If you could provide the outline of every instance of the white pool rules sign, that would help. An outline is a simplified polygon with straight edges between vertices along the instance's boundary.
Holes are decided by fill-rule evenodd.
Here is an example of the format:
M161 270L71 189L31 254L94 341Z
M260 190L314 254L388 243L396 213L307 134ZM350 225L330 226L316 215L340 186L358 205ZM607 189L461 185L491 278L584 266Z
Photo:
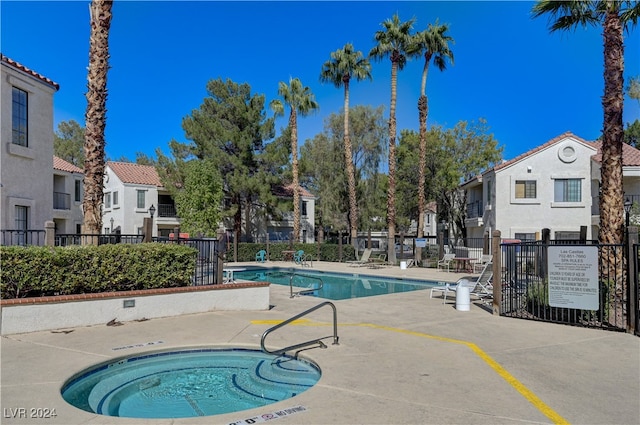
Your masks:
M562 246L548 246L549 293L549 306L556 307L590 310L599 310L598 259L598 248L594 246L575 246L566 245Z

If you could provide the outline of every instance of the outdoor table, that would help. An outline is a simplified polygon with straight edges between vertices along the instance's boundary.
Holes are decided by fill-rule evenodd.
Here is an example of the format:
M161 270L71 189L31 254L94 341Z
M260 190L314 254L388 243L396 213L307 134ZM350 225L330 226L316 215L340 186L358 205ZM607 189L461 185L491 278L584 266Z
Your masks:
M247 270L244 268L223 268L223 283L234 283L235 281L234 272L239 272Z
M462 270L464 270L468 272L472 272L473 271L473 267L471 261L476 259L475 258L465 257L454 257L454 261L456 265L456 271L458 272Z
M291 250L284 250L286 251L282 251L284 261L288 261L286 260L293 261L295 251Z

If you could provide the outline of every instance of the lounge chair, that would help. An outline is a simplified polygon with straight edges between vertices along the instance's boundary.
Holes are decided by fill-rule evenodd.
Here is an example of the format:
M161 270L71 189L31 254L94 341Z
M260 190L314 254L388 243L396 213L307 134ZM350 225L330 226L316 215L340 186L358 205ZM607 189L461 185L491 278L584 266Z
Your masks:
M358 260L346 261L346 263L350 265L352 267L359 267L368 263L373 249L367 248L363 251L361 258Z
M484 267L487 263L492 262L492 255L490 254L483 254L480 259L479 261L473 263L473 273L477 273L481 272Z
M475 281L471 281L467 279L461 279L454 283L445 283L445 285L433 287L430 292L430 298L433 298L434 292L440 292L444 293L444 298L443 303L445 303L449 292L456 293L458 288L463 287L469 288L470 295L474 295L484 302L486 299L491 298L493 294L492 290L491 281L493 274L492 262L488 262L485 266L481 273Z
M255 260L259 262L265 262L266 260L266 252L265 250L261 250L256 253L256 255Z
M382 253L375 257L370 258L368 263L366 265L370 268L379 268L388 265L387 261L386 260L386 254Z
M445 253L442 259L438 261L437 265L438 269L442 269L443 271L446 267L447 272L449 272L450 267L455 258L455 253Z
M304 250L298 250L294 255L293 259L296 264L302 264L304 260Z

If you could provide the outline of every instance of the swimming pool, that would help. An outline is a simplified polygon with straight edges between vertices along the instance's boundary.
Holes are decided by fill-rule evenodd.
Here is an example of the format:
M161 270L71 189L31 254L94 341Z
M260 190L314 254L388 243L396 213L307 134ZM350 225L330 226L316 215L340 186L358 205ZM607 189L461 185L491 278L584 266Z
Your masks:
M215 415L245 410L266 405L294 397L315 385L321 376L320 368L313 363L299 358L295 359L289 356L274 356L256 350L242 349L197 348L186 350L151 352L113 360L93 367L81 372L66 382L61 391L65 401L85 411L102 415L135 418L180 418Z
M339 300L429 289L439 284L440 282L410 279L393 278L360 274L351 274L310 270L303 270L288 268L272 268L256 267L234 273L235 278L240 280L257 281L267 281L274 284L289 286L291 274L295 272L292 283L295 292L307 288L316 290L304 295L309 295L332 300ZM320 284L317 278L322 279L323 285L319 290Z

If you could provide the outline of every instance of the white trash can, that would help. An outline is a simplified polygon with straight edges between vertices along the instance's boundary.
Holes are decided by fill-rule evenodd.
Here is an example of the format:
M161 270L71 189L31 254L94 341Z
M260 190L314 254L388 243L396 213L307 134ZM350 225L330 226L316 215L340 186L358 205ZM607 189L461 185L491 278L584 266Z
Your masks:
M401 261L400 263L400 267L402 270L407 269L407 262L405 261Z
M456 309L460 311L470 311L470 291L469 287L461 286L456 291Z

